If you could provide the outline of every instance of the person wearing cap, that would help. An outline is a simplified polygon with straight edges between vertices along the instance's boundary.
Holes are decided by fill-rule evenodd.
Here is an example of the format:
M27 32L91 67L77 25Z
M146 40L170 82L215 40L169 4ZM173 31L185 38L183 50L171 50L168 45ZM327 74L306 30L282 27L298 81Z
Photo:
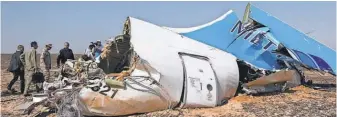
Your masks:
M50 78L51 61L51 56L49 51L51 50L52 46L52 44L47 44L49 45L46 45L41 54L40 59L40 67L43 72L44 77L46 81L47 82L49 83L51 79Z
M15 91L17 90L12 89L12 87L14 84L18 79L20 76L20 90L22 94L24 91L25 84L23 83L25 83L24 74L24 66L22 62L20 60L20 56L24 51L24 46L22 45L18 45L16 52L12 55L11 59L10 64L7 70L12 73L13 73L13 78L10 82L7 88L9 88L7 89L13 93L17 92Z

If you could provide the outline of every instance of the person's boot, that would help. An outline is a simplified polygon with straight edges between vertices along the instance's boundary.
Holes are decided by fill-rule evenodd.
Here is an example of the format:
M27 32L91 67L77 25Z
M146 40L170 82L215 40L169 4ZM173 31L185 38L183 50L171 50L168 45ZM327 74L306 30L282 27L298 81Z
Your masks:
M9 92L13 94L17 92L15 89L8 89Z
M41 86L44 84L40 83L36 83L36 89L37 93L41 93L43 91L43 87Z
M24 92L25 85L24 81L20 81L20 89L22 95Z
M31 94L24 94L24 98L25 97L31 96Z
M12 89L12 85L14 84L13 79L9 84L7 88L10 93L14 93L12 92L16 90Z

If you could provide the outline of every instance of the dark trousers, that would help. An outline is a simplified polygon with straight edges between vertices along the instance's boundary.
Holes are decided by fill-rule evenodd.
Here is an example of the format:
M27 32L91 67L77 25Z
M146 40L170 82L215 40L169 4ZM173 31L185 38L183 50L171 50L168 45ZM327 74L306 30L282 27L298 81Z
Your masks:
M9 89L7 90L11 90L11 89L14 84L18 79L20 76L20 90L22 94L24 92L25 82L24 75L24 71L14 71L16 72L12 72L14 77L13 78L9 84L7 88Z

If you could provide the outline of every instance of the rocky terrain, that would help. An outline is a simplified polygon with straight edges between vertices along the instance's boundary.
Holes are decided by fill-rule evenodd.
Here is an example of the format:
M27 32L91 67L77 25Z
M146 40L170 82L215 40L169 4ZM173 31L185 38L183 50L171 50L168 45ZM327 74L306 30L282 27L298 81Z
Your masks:
M326 76L321 76L322 82L328 85L318 85L324 88L319 89L306 87L307 86L299 86L282 93L276 93L266 94L255 96L250 96L242 94L231 99L225 105L213 108L180 109L168 110L161 111L149 113L131 115L129 116L136 117L143 117L154 116L158 117L167 116L176 117L180 116L207 117L279 117L283 116L300 117L332 117L336 116L336 80L324 80ZM22 115L23 112L15 110L15 107L25 102L26 99L20 94L9 94L7 91L7 86L12 78L12 74L6 71L10 59L10 55L4 55L4 53L1 57L1 117L24 117L29 115ZM19 81L17 81L14 86L15 90L19 90ZM56 65L56 56L54 55L52 56L54 65ZM50 114L48 115L40 115L43 116L55 116L55 114Z

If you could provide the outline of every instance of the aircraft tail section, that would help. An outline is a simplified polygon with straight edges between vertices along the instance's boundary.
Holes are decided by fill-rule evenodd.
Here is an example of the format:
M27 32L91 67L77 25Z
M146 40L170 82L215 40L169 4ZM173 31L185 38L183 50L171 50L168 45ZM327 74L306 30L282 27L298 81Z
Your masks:
M309 60L302 60L303 63L312 65L315 69L315 67L322 70L327 70L331 72L336 72L336 51L330 48L314 39L299 31L278 19L277 18L270 15L266 12L250 4L249 9L249 19L251 19L265 26L270 28L270 31L279 42L283 44L288 48L295 50L300 59L304 59L305 58ZM298 53L302 52L303 54Z

